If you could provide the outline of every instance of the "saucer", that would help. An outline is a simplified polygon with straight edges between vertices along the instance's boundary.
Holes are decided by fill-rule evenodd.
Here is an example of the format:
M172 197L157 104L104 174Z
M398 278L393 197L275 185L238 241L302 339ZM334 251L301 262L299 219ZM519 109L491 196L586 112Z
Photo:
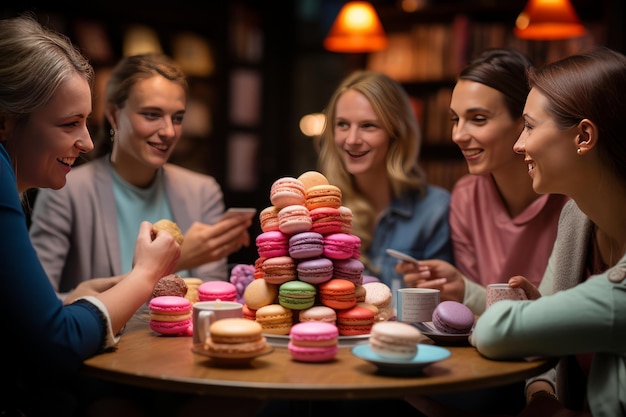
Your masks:
M447 349L439 346L424 344L418 344L418 352L412 359L387 358L382 356L371 350L369 344L361 344L352 347L352 354L377 366L380 372L390 374L398 374L402 375L419 373L425 367L436 362L449 358L452 353Z
M191 350L195 353L211 358L215 364L226 366L244 366L249 364L254 359L258 357L269 353L273 351L273 347L268 344L261 352L245 353L240 353L236 354L230 353L218 353L210 352L204 349L201 344L194 344Z
M458 345L466 345L470 343L468 339L471 334L471 330L469 333L456 334L452 334L446 333L441 332L435 328L432 322L415 322L411 324L416 327L422 334L428 337L437 343L443 344Z

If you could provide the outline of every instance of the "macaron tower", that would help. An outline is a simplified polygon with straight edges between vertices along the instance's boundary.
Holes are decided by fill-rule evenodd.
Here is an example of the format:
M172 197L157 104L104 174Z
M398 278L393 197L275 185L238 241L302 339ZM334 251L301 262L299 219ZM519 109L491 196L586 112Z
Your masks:
M360 260L361 239L352 233L352 212L342 204L342 192L338 187L330 184L325 176L316 171L308 171L297 177L281 177L271 185L270 196L271 205L260 211L261 232L255 239L259 256L254 264L254 280L246 287L243 298L248 309L257 310L256 321L267 319L266 314L259 315L259 309L276 304L293 311L292 324L298 324L302 311L313 308L322 307L336 311L333 320L341 312L343 317L355 320L345 311L356 308L357 294L362 298L364 292L362 287L364 266ZM369 316L365 319L357 317L364 325L356 330L351 326L337 326L339 335L350 335L368 333L374 320ZM286 329L282 328L278 332L284 335Z

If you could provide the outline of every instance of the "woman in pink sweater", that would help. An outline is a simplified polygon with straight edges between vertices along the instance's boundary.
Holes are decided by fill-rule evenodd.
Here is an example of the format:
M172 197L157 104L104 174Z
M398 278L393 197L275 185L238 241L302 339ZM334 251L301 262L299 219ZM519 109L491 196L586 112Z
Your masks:
M415 264L404 262L397 265L398 272L403 273L406 286L441 289L441 300L452 300L465 303L477 315L485 310L485 286L492 283L507 282L512 275L523 275L537 286L543 274L556 236L558 217L568 197L554 194L540 195L534 191L521 155L514 153L513 145L524 128L522 111L529 89L526 79L526 70L532 65L526 56L512 49L492 49L484 52L464 68L457 81L451 98L452 140L458 145L466 160L469 172L456 183L451 193L450 222L455 260L455 265L439 260L425 260Z

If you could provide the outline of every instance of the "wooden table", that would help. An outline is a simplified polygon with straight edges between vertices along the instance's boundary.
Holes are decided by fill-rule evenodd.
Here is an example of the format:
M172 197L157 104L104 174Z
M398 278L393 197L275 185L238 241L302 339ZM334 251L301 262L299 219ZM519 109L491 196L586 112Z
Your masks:
M552 360L522 361L494 361L483 358L472 346L446 347L452 352L450 357L425 367L420 374L408 376L390 376L378 373L376 366L351 354L351 347L341 347L334 361L326 363L301 363L292 360L286 348L276 346L271 353L256 358L243 367L232 368L216 366L212 359L191 351L192 337L159 336L150 330L146 321L135 317L129 322L115 351L100 354L85 361L81 371L86 375L120 383L175 392L268 399L318 400L403 398L408 395L424 394L429 395L492 387L520 381L545 371L556 363Z

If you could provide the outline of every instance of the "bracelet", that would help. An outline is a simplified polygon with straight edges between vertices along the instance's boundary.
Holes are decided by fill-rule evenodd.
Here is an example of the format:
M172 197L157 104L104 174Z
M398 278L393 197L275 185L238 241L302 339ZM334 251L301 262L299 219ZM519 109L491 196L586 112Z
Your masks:
M550 391L544 390L539 390L530 395L528 401L529 402L533 400L538 396L547 396L552 398L558 401L558 398L556 394Z

